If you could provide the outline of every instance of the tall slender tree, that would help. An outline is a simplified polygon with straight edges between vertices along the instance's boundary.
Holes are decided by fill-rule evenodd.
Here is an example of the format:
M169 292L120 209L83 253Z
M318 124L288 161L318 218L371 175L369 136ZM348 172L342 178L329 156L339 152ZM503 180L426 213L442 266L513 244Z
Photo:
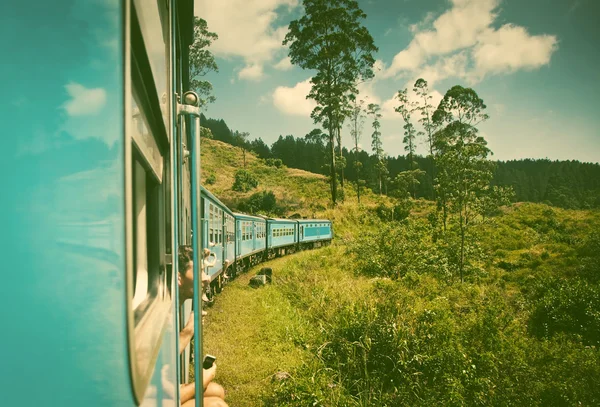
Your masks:
M418 98L418 102L415 106L416 111L420 113L421 117L418 121L423 127L426 136L430 154L433 155L433 134L435 133L436 127L432 119L432 115L434 111L433 107L431 104L432 97L429 92L427 80L420 78L415 82L413 90Z
M357 93L356 84L358 79L368 79L373 77L374 53L378 51L368 30L360 22L366 18L366 14L361 10L356 0L303 0L305 13L301 18L290 23L288 32L282 45L289 45L289 54L292 63L302 68L317 71L311 79L312 89L307 97L313 99L317 104L311 115L315 123L327 123L331 147L331 161L330 166L332 203L336 204L337 185L336 180L335 149L336 135L341 126L340 122L349 94Z
M411 119L411 115L414 110L414 105L410 101L408 97L408 90L405 88L404 90L398 91L397 98L400 103L395 109L396 112L400 113L404 121L404 137L403 141L405 145L405 151L407 151L407 155L409 167L408 171L400 175L402 179L402 184L408 183L407 184L413 198L416 198L416 187L419 177L422 173L422 171L418 170L418 166L414 158L416 147L416 141L417 131Z
M213 54L209 49L210 45L219 38L217 34L209 31L207 22L203 19L198 17L194 17L194 41L190 47L189 55L190 83L191 88L197 92L200 99L200 107L204 107L209 103L213 103L216 99L213 93L213 85L208 81L202 78L211 71L218 72L218 68Z
M493 173L494 164L486 158L491 152L484 138L478 134L476 125L489 117L483 112L486 106L474 90L457 85L451 88L443 98L433 116L433 120L443 128L435 133L434 142L435 159L438 170L437 178L439 190L438 200L444 199L443 205L454 215L454 221L458 230L458 266L461 282L464 278L464 272L467 261L468 249L477 243L469 232L474 220L482 214L481 198L488 192Z
M374 103L370 103L367 108L367 114L372 117L372 127L373 129L371 146L376 159L376 169L378 180L379 190L379 194L382 195L382 185L384 178L389 172L387 169L381 136L381 132L380 130L381 126L380 121L382 114L380 113L381 109L379 105Z
M243 162L244 170L246 167L246 150L250 134L247 132L243 132L235 131L234 134L234 139L237 145L242 149L243 155Z
M364 127L365 113L364 100L357 100L355 96L351 96L351 100L352 108L350 114L350 120L349 125L351 137L354 143L355 159L354 164L356 172L357 198L358 203L360 203L360 171L362 164L359 159L359 143L362 137L363 125Z

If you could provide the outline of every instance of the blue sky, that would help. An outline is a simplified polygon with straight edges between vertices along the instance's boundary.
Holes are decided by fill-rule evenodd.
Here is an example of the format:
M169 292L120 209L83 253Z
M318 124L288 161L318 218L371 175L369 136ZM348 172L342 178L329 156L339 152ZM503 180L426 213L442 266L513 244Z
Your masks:
M378 48L375 79L360 88L362 97L383 107L382 129L386 153L392 155L403 154L400 114L394 112L396 91L411 86L420 76L428 81L436 103L450 87L456 84L473 87L488 106L489 121L479 126L497 160L526 158L575 159L590 162L600 162L600 119L595 109L600 91L600 31L595 16L600 15L600 1L590 0L359 0L359 6L368 14L364 23L370 31ZM288 23L302 14L301 0L222 0L214 2L196 0L195 10L219 36L212 48L221 71L206 76L214 85L217 102L209 106L205 113L209 117L225 119L232 129L250 132L252 138L260 137L270 145L280 135L303 136L315 127L309 116L313 106L305 97L310 87L308 83L312 73L288 64L286 47L281 45ZM366 122L361 145L370 152L370 126ZM349 131L344 129L345 144L350 145ZM423 143L419 151L426 151Z

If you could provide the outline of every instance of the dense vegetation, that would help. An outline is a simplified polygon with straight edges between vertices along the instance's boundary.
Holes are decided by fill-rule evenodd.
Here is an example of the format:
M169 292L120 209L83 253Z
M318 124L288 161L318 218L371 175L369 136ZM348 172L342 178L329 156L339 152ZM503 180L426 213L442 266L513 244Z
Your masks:
M492 184L500 186L512 186L515 192L514 201L544 203L564 208L577 209L600 208L600 165L596 163L583 163L575 160L567 161L552 161L548 159L522 159L524 160L497 161ZM318 130L303 137L281 136L270 147L260 138L248 142L246 148L256 153L259 157L280 159L285 166L326 175L326 145ZM343 155L348 163L354 163L357 158L361 163L361 170L366 187L378 193L378 182L377 157L361 150L358 154L343 147ZM434 196L432 181L435 167L432 159L417 155L412 158L426 174L420 178L420 182L416 187L416 196L432 200ZM211 129L214 139L235 145L233 134L223 119L202 118L203 126ZM408 158L404 155L386 158L386 165L389 172L389 179L395 179L398 174L409 169ZM349 180L357 179L354 166L347 166L346 175ZM391 184L386 186L388 194L393 195L397 192L399 186Z
M379 106L362 101L356 84L372 77L376 45L361 21L366 17L354 0L303 0L305 14L291 22L285 40L293 64L312 71L310 98L317 104L310 117L321 126L303 137L281 136L270 147L259 138L249 142L249 133L230 130L224 120L202 119L203 178L217 196L234 209L271 215L323 217L333 220L336 237L332 246L279 259L268 263L276 271L273 284L255 291L246 285L253 272L236 280L223 291L207 318L205 351L219 356L219 378L227 390L229 403L239 406L472 406L547 406L600 405L600 233L600 165L574 161L524 160L494 163L486 141L478 131L478 124L488 119L485 103L472 88L451 87L437 106L433 106L426 79L418 79L411 89L398 89L396 111L403 120L405 156L387 157L383 149ZM347 123L355 145L349 150L341 146L341 127ZM358 147L368 121L373 156ZM417 156L415 146L424 140L428 151L427 157ZM198 26L209 43L214 38L204 25Z
M216 173L215 194L251 212L263 205L287 216L296 213L333 219L337 237L331 247L288 256L271 262L276 277L273 285L256 291L246 285L253 271L229 284L209 311L206 324L205 352L216 354L220 360L217 380L226 387L229 404L241 406L272 406L534 405L545 406L598 405L600 397L596 384L600 378L600 215L597 211L565 210L538 204L515 204L504 207L473 228L478 243L471 254L471 264L460 284L452 247L435 237L431 214L435 212L435 204L421 200L396 201L371 193L364 196L360 207L351 199L332 210L312 205L327 200L328 188L325 177L268 164L251 153L247 157L247 170L258 179L258 186L247 193L231 191L242 157L241 150L213 140L203 140L203 166L207 177Z

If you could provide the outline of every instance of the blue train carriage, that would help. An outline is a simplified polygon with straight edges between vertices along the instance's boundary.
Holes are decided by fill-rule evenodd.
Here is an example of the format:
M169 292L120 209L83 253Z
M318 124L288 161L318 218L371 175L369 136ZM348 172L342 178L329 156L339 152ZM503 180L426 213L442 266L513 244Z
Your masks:
M0 340L0 357L3 373L0 388L2 406L33 405L60 406L179 406L176 252L181 231L189 230L179 213L182 191L178 191L183 126L178 126L179 96L188 90L187 50L193 39L193 0L78 1L57 0L50 2L0 2L0 23L7 35L0 48L10 63L3 64L3 90L6 97L0 112L5 137L0 137L4 174L19 174L4 177L0 213L2 258L7 277L0 298L1 319L5 330ZM27 283L11 280L26 272Z
M284 255L295 252L298 241L298 222L295 220L275 218L267 218L267 250L266 257L271 258Z
M236 246L235 269L239 272L261 262L263 258L266 247L266 221L263 217L247 215L240 213L234 213L236 228L236 234L235 238Z
M211 253L206 262L211 265L204 270L211 277L211 286L220 292L226 280L230 276L226 276L226 270L235 262L235 230L234 215L232 211L209 191L202 187L201 190L201 214L203 229L204 245L203 249L207 248Z
M320 219L303 219L301 220L297 220L298 234L298 244L301 249L308 248L319 247L329 243L333 237L333 230L331 221Z

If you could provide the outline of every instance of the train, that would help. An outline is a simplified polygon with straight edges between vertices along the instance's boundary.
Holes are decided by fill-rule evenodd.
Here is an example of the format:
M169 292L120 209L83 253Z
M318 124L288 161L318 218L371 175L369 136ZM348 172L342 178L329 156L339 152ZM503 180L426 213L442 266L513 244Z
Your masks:
M2 405L99 406L180 406L179 384L186 382L191 349L180 352L179 333L192 308L199 311L203 305L200 278L194 278L194 298L180 306L177 280L179 246L190 245L194 250L194 276L202 272L201 252L207 249L212 259L204 271L210 276L209 296L217 294L231 277L264 260L315 245L327 244L334 237L331 221L315 219L281 219L235 213L201 185L200 132L200 97L190 90L189 47L194 41L194 0L96 0L84 1L58 0L51 2L3 2L0 6L3 96L0 111L4 132L0 138L3 192L0 196L1 246L3 277L0 313L4 329L0 344ZM194 354L203 355L201 313L194 312ZM196 385L196 406L202 405L202 386ZM201 377L200 363L196 363L195 377Z

